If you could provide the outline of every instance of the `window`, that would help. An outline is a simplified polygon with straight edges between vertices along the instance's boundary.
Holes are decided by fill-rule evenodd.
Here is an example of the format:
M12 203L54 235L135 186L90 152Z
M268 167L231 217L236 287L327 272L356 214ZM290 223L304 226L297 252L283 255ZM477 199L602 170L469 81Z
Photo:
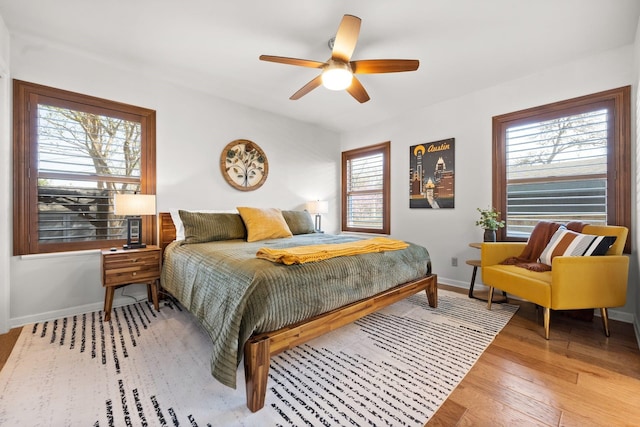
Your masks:
M115 193L130 193L155 194L155 111L25 82L14 79L14 254L18 255L103 248L126 243L126 218L113 214L113 199ZM155 240L155 217L143 217L143 235Z
M537 222L541 220L561 222L576 220L591 224L631 225L630 127L630 86L499 116L493 118L494 159L493 202L506 221L506 227L500 231L500 240L526 240ZM630 251L630 239L625 250Z
M386 234L390 234L390 141L376 145L342 152L342 231L362 232Z

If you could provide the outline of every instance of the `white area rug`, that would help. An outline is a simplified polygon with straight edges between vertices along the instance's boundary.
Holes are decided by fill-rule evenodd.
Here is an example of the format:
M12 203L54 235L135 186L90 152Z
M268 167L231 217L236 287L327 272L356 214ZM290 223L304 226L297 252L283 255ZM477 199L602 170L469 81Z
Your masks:
M6 365L0 373L0 426L112 426L131 425L292 426L389 425L423 426L453 390L516 311L516 306L494 304L490 313L485 304L464 295L440 290L438 309L429 308L425 293L420 293L322 337L272 358L265 408L254 414L246 408L243 369L238 370L238 389L234 390L220 384L210 376L209 363L210 340L189 313L175 303L168 303L157 313L147 301L115 309L110 322L101 322L101 311L25 327Z

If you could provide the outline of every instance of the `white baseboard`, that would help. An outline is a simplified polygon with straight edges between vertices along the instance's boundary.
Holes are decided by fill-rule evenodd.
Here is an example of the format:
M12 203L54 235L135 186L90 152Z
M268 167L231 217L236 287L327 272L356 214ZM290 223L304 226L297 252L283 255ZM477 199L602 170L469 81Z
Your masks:
M38 323L71 316L78 315L95 311L102 310L104 305L103 301L89 304L41 313L32 315L14 318L10 319L10 327L13 328L35 323ZM134 300L143 301L147 299L147 295L145 291L144 293L137 293L125 296L116 297L113 303L113 307L118 307L124 305L131 304Z
M609 319L620 321L625 323L629 323L634 324L634 320L635 316L631 313L616 310L609 308L608 313ZM595 314L596 316L600 317L600 311L596 309Z
M467 281L467 282L449 279L438 276L438 283L444 284L460 288L464 288L468 289L471 283ZM474 286L474 289L478 288L482 289L483 287L486 291L486 287L484 287L484 285L476 283Z

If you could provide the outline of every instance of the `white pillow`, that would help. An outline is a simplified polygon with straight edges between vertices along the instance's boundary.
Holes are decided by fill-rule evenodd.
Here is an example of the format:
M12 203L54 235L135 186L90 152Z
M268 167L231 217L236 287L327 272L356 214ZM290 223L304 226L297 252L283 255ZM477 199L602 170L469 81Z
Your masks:
M238 213L237 209L223 210L198 210L176 209L171 209L169 211L176 230L176 240L185 240L185 231L184 226L179 214L179 210L186 210L190 212L213 213Z

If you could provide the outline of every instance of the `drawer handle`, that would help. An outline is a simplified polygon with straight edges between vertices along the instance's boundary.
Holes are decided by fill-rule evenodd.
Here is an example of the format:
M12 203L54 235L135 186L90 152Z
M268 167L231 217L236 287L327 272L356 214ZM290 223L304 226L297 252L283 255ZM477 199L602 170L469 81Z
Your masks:
M133 271L132 276L136 276L137 272L134 272Z
M132 259L130 260L133 264L134 263L138 262L138 259Z

